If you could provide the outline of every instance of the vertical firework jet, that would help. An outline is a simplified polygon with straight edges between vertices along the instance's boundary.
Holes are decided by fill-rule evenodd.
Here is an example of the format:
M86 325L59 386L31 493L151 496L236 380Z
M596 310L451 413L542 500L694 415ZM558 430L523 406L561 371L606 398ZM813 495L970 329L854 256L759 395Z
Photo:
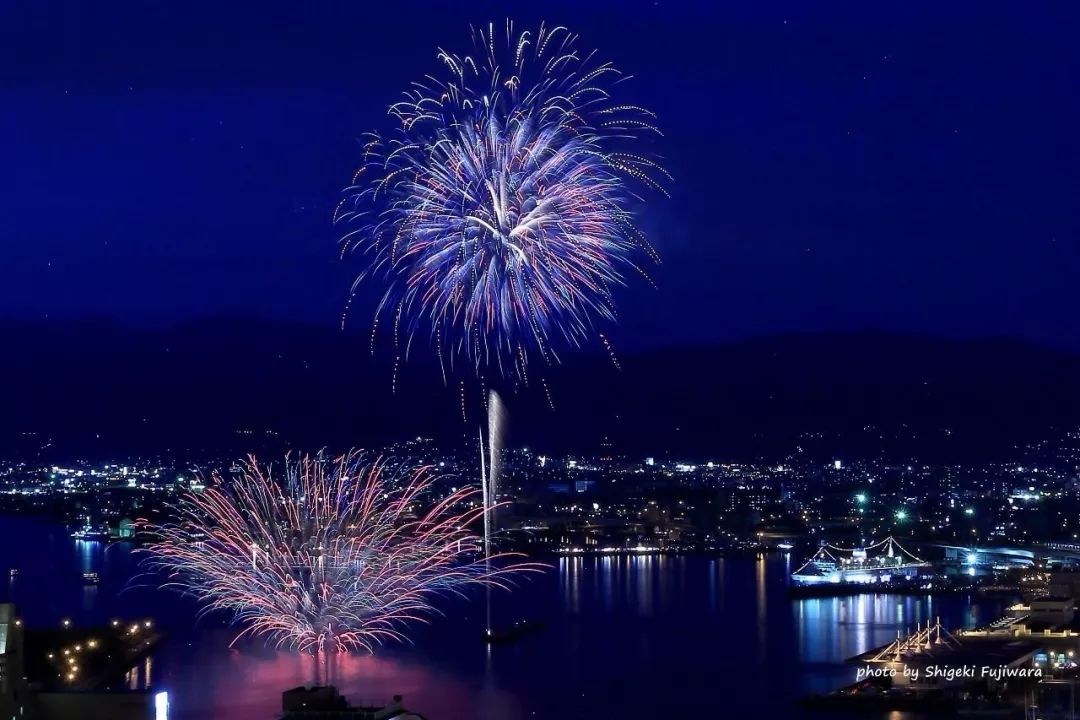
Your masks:
M179 503L177 522L150 528L158 540L148 548L150 564L168 575L167 585L195 594L204 604L204 610L229 610L243 629L237 636L265 636L272 645L310 651L369 651L387 641L403 640L405 626L436 614L435 599L447 593L461 594L470 585L505 587L512 575L539 568L506 555L487 557L481 539L470 529L486 511L477 488L464 488L436 498L433 487L436 477L426 468L409 471L381 460L365 464L354 452L332 461L305 456L275 469L249 458L238 478L226 481L217 476L204 492L187 494Z
M504 33L491 26L474 32L475 53L466 56L439 51L445 73L427 78L389 109L400 125L389 138L370 136L365 145L363 163L335 214L335 221L352 223L342 245L363 254L367 262L356 283L374 275L386 288L375 314L374 328L384 327L393 336L397 363L406 358L417 337L434 347L445 375L463 360L477 377L500 376L527 383L530 358L539 357L546 365L558 361L560 349L579 346L597 337L596 322L616 320L612 291L633 271L646 275L635 262L639 254L659 260L634 223L632 207L639 199L631 185L661 189L666 173L647 152L646 137L660 135L650 111L615 99L622 72L578 49L576 36L560 26L516 33L508 21Z
M501 397L493 389L488 392L488 441L485 449L483 427L480 432L480 459L482 495L485 511L483 520L484 546L485 555L490 557L491 535L497 531L494 512L497 506L497 496L498 482L502 463L501 456L505 418ZM486 634L489 639L492 635L490 585L486 590ZM485 464L485 455L489 456L489 461Z

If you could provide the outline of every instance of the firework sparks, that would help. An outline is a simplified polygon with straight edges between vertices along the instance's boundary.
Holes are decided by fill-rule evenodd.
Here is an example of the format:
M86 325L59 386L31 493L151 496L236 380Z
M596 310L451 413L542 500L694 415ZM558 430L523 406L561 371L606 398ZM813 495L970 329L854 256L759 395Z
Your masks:
M364 255L367 264L355 282L375 276L387 286L374 314L392 321L395 354L407 356L415 338L434 346L443 371L461 360L479 377L488 366L502 376L526 383L530 358L558 363L560 349L578 347L596 337L596 322L616 320L612 292L631 272L644 272L636 262L639 255L659 259L634 223L632 206L641 199L631 186L660 189L667 174L653 158L639 151L647 135L660 135L651 112L635 105L615 102L617 84L625 78L617 68L577 49L577 38L561 26L516 33L509 21L504 32L492 26L474 32L475 54L465 56L439 51L444 70L442 78L430 76L389 109L400 125L389 140L372 135L364 147L364 162L334 220L353 223L342 244Z
M237 637L264 636L272 645L308 651L371 651L384 642L405 640L404 628L438 613L434 601L448 593L461 595L471 585L506 587L513 575L541 567L500 554L484 560L482 539L469 530L485 512L478 487L459 488L440 498L434 498L435 475L425 468L409 472L383 461L365 463L354 453L332 461L305 456L273 468L249 458L239 476L229 482L216 476L204 492L187 494L178 505L179 520L150 530L159 538L148 550L150 564L168 574L166 585L194 594L204 603L204 611L228 610L243 628Z

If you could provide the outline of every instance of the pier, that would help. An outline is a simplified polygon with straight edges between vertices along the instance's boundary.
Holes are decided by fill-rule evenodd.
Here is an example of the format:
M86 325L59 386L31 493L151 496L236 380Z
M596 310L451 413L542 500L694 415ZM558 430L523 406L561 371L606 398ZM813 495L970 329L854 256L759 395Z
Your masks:
M36 629L27 631L27 645L30 651L26 654L27 675L44 689L59 691L97 691L111 689L122 682L129 671L145 659L164 640L164 635L155 629L152 621L146 618L135 621L113 620L108 626L87 628L73 627L69 624L57 629Z

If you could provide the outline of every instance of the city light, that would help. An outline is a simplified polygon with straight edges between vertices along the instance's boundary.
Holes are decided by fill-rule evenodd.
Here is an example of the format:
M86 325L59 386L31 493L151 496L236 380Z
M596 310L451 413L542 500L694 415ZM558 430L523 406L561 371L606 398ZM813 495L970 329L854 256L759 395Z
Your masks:
M680 553L748 548L762 567L770 554L780 554L774 568L788 576L795 597L895 592L932 596L998 586L1040 597L1080 550L1075 504L1080 501L1080 487L1071 464L1033 487L993 465L956 467L919 464L918 476L907 476L895 461L850 457L839 474L831 472L831 460L739 462L669 454L647 460L626 455L614 461L590 454L546 456L542 473L536 455L505 447L501 459L507 481L497 497L510 503L528 499L536 504L536 515L499 539L509 549L559 558L560 571L580 575L601 567L606 574L670 566ZM323 616L352 620L353 606L310 603L313 585L294 595L293 584L325 578L332 602L344 599L372 562L369 555L354 562L334 562L349 551L334 551L334 535L316 534L301 542L275 542L272 532L261 536L242 525L226 536L236 547L213 581L212 594L225 584L229 598L265 603L269 597L250 591L259 583L273 583L276 616L300 623L295 607L312 617L301 633L313 632ZM53 644L35 651L47 660L44 683L58 690L90 692L98 686L101 670L125 652L147 653L161 640L155 628L175 625L172 618L137 615L100 619L107 631L85 628L71 616L51 620ZM474 478L476 461L427 440L422 448L374 448L390 457L420 458L447 480L429 490L432 501L446 501L477 516L484 503L474 497L455 503ZM113 477L85 487L70 526L100 529L143 523L135 508L117 508L108 489L119 484ZM279 526L313 505L313 498L338 497L338 492L271 493L279 486L272 483L256 496L274 499L254 506L267 517L262 527ZM341 513L355 506L350 493L343 503L319 508L344 539L362 533L364 513ZM176 533L177 552L204 555L215 541L214 526L185 525ZM175 523L175 503L190 492L181 486L138 511ZM127 678L152 689L143 693L148 718L167 705L160 686L144 682L141 668ZM395 584L407 570L408 554L397 554L383 575ZM991 625L978 631L1004 640L1017 626L979 616ZM224 496L216 478L197 496L207 503ZM424 499L408 503L403 522L412 522L429 504ZM1064 651L1043 661L1045 667L1070 667ZM229 460L227 482L248 469L241 462ZM5 577L24 583L29 567L3 572ZM240 619L259 631L274 618ZM380 505L392 498L397 483L390 482L389 496L371 496ZM150 493L151 471L146 471L139 492ZM41 482L39 469L24 483L32 489ZM935 547L925 562L911 551ZM296 511L277 515L284 497ZM388 535L403 524L379 521ZM306 553L301 571L290 553ZM140 525L146 545L153 543L146 525ZM1027 570L1032 555L1047 562ZM294 537L307 538L309 529L301 525ZM97 591L111 593L116 583L109 582ZM474 547L464 562L480 556Z

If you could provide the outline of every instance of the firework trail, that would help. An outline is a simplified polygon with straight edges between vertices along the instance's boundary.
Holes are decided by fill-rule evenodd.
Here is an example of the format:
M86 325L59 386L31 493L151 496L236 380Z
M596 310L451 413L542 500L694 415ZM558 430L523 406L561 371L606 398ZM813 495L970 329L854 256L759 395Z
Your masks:
M353 289L370 276L382 280L385 290L375 312L375 324L392 325L396 356L407 357L416 338L435 349L444 375L459 363L479 378L487 367L496 375L527 384L530 358L555 364L562 349L579 347L597 336L596 324L617 319L611 291L633 273L642 273L637 256L660 260L634 223L632 207L641 199L633 187L661 189L667 173L642 149L648 136L660 135L653 113L641 107L616 101L618 85L626 75L577 48L577 37L561 26L517 33L508 21L504 32L491 26L473 32L475 52L466 56L439 50L444 72L414 84L404 100L389 108L399 125L391 137L368 136L363 161L335 214L335 221L351 224L342 247L362 254L366 261Z
M498 482L500 478L502 461L501 457L504 441L504 431L506 423L506 414L501 397L496 391L490 390L488 394L488 438L489 462L488 481L490 489L487 502L489 506L494 506L496 502L495 498L498 491Z
M239 476L229 482L216 476L204 492L186 494L178 505L179 520L149 529L158 540L148 548L150 565L167 573L167 585L195 595L208 611L227 610L243 628L237 636L264 636L271 645L309 651L370 651L387 641L405 641L404 628L438 613L433 601L447 593L461 595L470 586L506 587L515 574L541 568L504 554L484 558L483 541L468 528L480 521L485 509L475 485L435 498L433 484L437 478L425 467L410 472L381 460L365 463L353 452L332 461L306 456L274 468L249 458Z

